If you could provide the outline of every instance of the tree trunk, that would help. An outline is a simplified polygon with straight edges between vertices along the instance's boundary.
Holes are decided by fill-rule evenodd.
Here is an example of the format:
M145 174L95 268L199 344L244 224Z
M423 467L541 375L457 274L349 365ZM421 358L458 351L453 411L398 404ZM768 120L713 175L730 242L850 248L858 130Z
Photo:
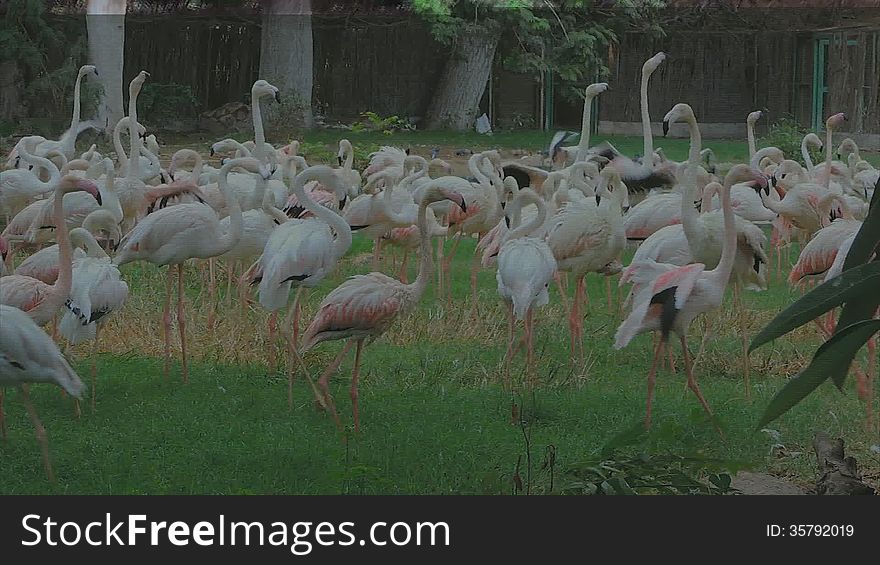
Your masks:
M311 21L311 0L264 0L262 6L261 50L260 59L260 78L266 80L280 89L282 103L278 105L268 104L264 110L269 120L274 119L289 123L280 124L310 128L314 126L312 111L313 65L313 41Z
M12 121L24 115L24 109L21 104L21 92L22 84L20 84L17 63L11 60L0 62L0 119Z
M483 26L469 25L462 30L456 38L451 57L447 62L428 111L426 122L426 129L471 130L479 108L479 103L487 84L499 39L498 33Z
M98 76L103 92L98 108L96 120L108 135L112 134L113 128L123 115L124 29L124 15L116 14L101 14L89 13L86 18L89 48L89 57L98 70Z
M844 442L841 438L833 439L824 432L817 432L814 438L813 445L817 458L820 475L817 485L817 495L869 495L874 494L874 490L868 485L863 483L854 458L844 456Z

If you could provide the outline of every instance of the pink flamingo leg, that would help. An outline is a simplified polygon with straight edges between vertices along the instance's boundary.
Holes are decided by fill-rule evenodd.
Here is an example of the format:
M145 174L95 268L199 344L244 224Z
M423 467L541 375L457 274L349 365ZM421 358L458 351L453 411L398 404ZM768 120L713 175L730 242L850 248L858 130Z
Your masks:
M235 263L236 262L232 261L227 263L227 278L226 301L227 307L231 307L232 299L232 284L233 274Z
M184 268L183 263L178 263L178 301L177 318L181 344L182 368L182 376L184 384L188 382L187 353L186 345L185 322Z
M355 433L359 433L359 410L358 405L359 393L358 389L359 383L359 368L363 343L363 338L356 341L356 347L355 358L350 391L350 396L352 403L352 409Z
M558 270L554 275L554 279L556 283L561 302L563 307L566 312L570 311L569 307L567 294L566 290L563 285L562 277L562 273Z
M437 262L441 265L441 269L437 269L438 281L435 295L435 299L442 297L444 289L444 279L442 265L445 265L444 256L444 251L445 237L439 237L437 241Z
M97 357L98 341L101 327L100 324L96 324L96 331L95 338L92 344L91 361L91 406L93 413L96 408L96 392L97 370Z
M290 325L288 336L287 350L288 356L288 405L292 410L293 404L293 387L295 376L295 372L293 369L293 356L298 354L296 347L298 340L298 314L300 298L303 287L298 287L295 296L295 300L289 311L287 321Z
M405 284L408 284L408 266L409 250L407 249L403 251L403 256L398 278Z
M318 384L323 396L325 406L329 406L335 421L338 428L341 432L342 428L335 406L329 392L329 386L328 382L330 377L339 367L344 356L350 349L353 344L352 340L348 340L335 359L328 366L318 380Z
M383 238L379 237L374 240L374 250L372 260L372 271L379 271L379 262L381 254L382 240Z
M748 354L748 336L745 312L745 308L743 300L743 290L738 283L734 283L734 297L736 305L736 309L740 324L740 334L742 342L742 358L745 392L745 399L750 400L751 396L750 373L750 360Z
M166 283L166 299L164 307L162 320L164 333L164 349L165 355L164 370L164 374L166 381L169 377L170 357L171 357L170 348L171 319L170 312L170 306L173 281L173 267L168 265L168 275Z
M874 417L873 410L874 400L873 395L877 361L877 344L876 337L871 337L868 342L868 364L867 375L866 422L867 428L869 432L873 430L874 424ZM2 407L0 407L0 412L2 412Z
M455 234L452 248L448 254L444 258L442 267L443 275L446 279L447 299L447 305L451 307L452 293L451 264L455 255L461 239L461 233L459 232Z
M682 352L684 359L685 369L687 376L689 388L693 391L703 408L709 416L712 416L713 414L709 406L700 389L693 372L686 339L684 336L680 336L680 340L682 348Z
M41 447L43 463L49 481L54 483L54 477L49 456L48 446L48 442L45 429L40 420L29 396L29 386L25 384L20 384L19 388L21 392L24 404L34 426L37 439Z
M589 298L586 289L584 275L579 275L576 285L576 294L575 305L577 314L575 318L577 340L576 343L579 359L582 365L585 359L583 341L583 316L580 311L580 304L584 303L588 308L589 304Z
M656 374L658 362L661 358L665 343L661 336L659 341L655 340L654 353L652 364L647 377L647 403L646 414L644 424L646 429L651 429L652 405L656 378Z

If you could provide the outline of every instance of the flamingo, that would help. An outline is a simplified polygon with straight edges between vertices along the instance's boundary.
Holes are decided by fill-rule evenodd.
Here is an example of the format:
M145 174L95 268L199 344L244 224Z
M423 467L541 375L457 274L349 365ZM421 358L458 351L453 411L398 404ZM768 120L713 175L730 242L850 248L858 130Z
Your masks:
M352 233L349 225L340 215L314 202L304 190L305 181L315 180L334 191L340 201L347 196L347 187L331 167L313 165L292 178L292 189L302 206L315 216L304 219L295 219L284 222L273 231L267 241L259 262L259 303L271 313L270 328L271 334L277 312L288 303L291 286L297 286L296 295L289 314L290 330L287 353L292 354L298 335L301 300L300 295L303 288L314 288L337 267L339 261L351 247ZM289 404L292 405L292 388L293 370L289 374Z
M126 230L133 226L144 207L145 191L145 184L141 176L141 166L139 156L142 150L142 139L137 129L138 125L137 118L137 99L145 81L150 74L145 71L140 71L136 77L132 80L129 86L129 113L130 155L126 175L116 186L124 215Z
M3 409L3 387L16 386L20 389L26 409L34 426L38 441L41 445L43 464L50 482L54 480L49 454L46 432L29 397L29 383L55 383L73 397L80 398L84 388L82 381L63 356L54 342L27 314L16 308L5 304L0 306L0 317L3 321L0 325L0 429L5 440L5 419Z
M725 230L724 248L718 266L708 271L702 263L678 266L646 260L630 265L629 278L634 284L634 298L632 310L616 331L614 347L620 349L626 346L636 335L650 331L661 330L661 338L656 345L652 365L648 375L648 388L645 427L650 429L652 403L657 363L671 331L679 335L685 362L688 385L708 415L712 413L693 374L686 338L689 324L701 314L720 307L733 267L736 249L735 217L730 204L730 187L735 183L749 180L766 185L767 180L760 172L745 165L735 165L725 178L722 190L722 206Z
M6 274L6 263L7 257L9 253L9 248L8 244L6 240L3 236L0 236L0 278Z
M844 214L842 218L835 219L828 225L817 231L807 244L802 249L795 265L789 275L789 282L793 284L810 275L820 275L829 270L835 262L839 251L843 248L845 241L860 229L862 222L854 218L844 202L842 206ZM834 194L834 198L842 200L840 196Z
M619 175L614 166L609 164L601 172L599 194L607 196L607 186L610 182L616 188L609 198L603 198L601 207L593 198L570 201L557 212L550 222L547 238L548 244L557 262L559 271L569 271L576 279L576 288L569 314L569 322L572 354L578 353L579 359L583 360L583 320L579 311L580 305L585 299L584 277L589 271L610 275L620 271L619 258L626 244L626 238L621 212L621 205L624 199L625 185L618 185Z
M170 360L170 306L173 278L173 264L178 268L178 295L177 318L181 344L182 370L183 381L188 382L185 327L184 284L183 262L192 258L208 259L228 252L242 237L242 212L226 180L231 167L241 167L268 179L271 172L253 157L229 160L221 169L219 180L222 190L231 204L230 215L231 220L228 229L222 229L219 218L212 208L202 203L186 203L164 208L146 216L120 243L120 249L114 259L114 264L120 266L133 261L142 260L161 266L168 265L168 272L163 319L165 346L165 358L164 373L168 376Z
M128 295L128 286L121 278L119 270L89 232L85 231L84 236L86 241L87 255L73 260L72 283L70 297L65 304L66 309L59 325L60 332L72 345L88 340L92 340L91 389L91 407L95 410L96 394L96 353L100 329L106 322L111 314L121 309Z
M543 199L530 189L526 188L519 191L506 213L508 217L516 217L526 203L534 204L537 208L537 214L529 223L516 226L508 234L498 254L498 269L496 274L498 292L507 304L509 337L507 352L505 356L505 379L509 381L510 365L514 352L514 336L515 320L525 320L525 334L527 366L531 372L534 354L533 347L533 332L534 328L533 309L549 303L548 287L557 269L556 259L543 237L533 236L543 228L547 214L547 209Z
M54 284L58 278L60 269L60 247L57 243L28 256L15 270L13 274L34 278L48 285ZM69 236L73 250L72 256L73 260L86 257L86 248L90 252L101 249L99 245L92 234L84 228L75 228L69 232Z
M21 139L17 152L21 160L35 168L32 170L16 168L0 172L0 209L7 215L7 219L15 215L33 199L41 196L51 191L62 175L57 166L47 158L34 155L31 152L40 138L36 135ZM49 173L48 181L43 181L36 171L40 167Z
M747 117L747 139L750 159L753 158L757 150L754 125L763 115L763 111L753 111Z
M60 265L57 281L52 285L31 277L13 274L0 278L0 304L14 306L27 313L38 325L43 326L53 319L69 297L72 275L72 249L68 230L63 218L62 198L65 194L78 191L86 191L100 202L100 193L93 181L68 175L61 178L55 186L54 214L57 225Z
M466 211L467 205L462 195L453 188L457 183L458 177L442 177L431 182L419 205L418 224L421 233L419 273L412 284L404 284L379 272L353 276L329 293L321 303L315 317L304 334L302 352L307 351L324 341L346 339L346 344L317 381L326 403L331 408L337 427L341 427L338 415L330 397L328 381L332 373L336 371L346 353L356 344L355 360L350 391L355 432L359 431L358 396L359 371L361 352L366 339L374 340L387 330L396 319L414 309L424 292L432 275L433 261L427 223L427 205L442 200L451 200Z

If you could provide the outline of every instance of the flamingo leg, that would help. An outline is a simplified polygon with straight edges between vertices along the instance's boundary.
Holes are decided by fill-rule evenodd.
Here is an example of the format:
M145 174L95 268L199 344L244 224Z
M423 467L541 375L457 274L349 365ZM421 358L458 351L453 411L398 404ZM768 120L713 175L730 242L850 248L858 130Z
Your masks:
M582 365L584 362L583 329L583 316L580 311L580 305L585 300L586 307L590 304L586 288L584 275L579 275L576 284L576 296L575 303L577 306L577 314L575 318L577 337L576 345L578 350L578 355Z
M216 285L214 263L214 258L208 258L209 282L209 307L207 323L209 330L213 330L213 326L215 321L216 297Z
M300 297L303 287L299 286L295 295L295 299L288 314L288 320L290 327L288 337L288 363L289 367L288 374L288 405L292 410L293 402L293 387L295 374L292 368L292 362L291 358L294 354L299 355L295 348L298 341L298 327L299 318L298 313L299 309Z
M713 414L707 402L702 393L694 375L687 344L686 338L683 334L680 339L684 361L688 382L688 387L693 391L703 408L709 416L712 416Z
M96 392L97 370L97 356L98 342L101 326L96 323L96 331L95 338L92 344L91 361L91 406L93 413L96 408Z
M374 247L372 261L372 271L379 271L379 262L381 250L382 240L381 236L374 239Z
M646 429L650 429L651 425L652 407L656 377L657 365L662 356L662 352L665 342L662 336L658 342L655 338L656 343L654 347L654 354L652 363L647 378L647 401L646 414L644 424ZM656 332L651 333L656 334Z
M184 263L178 263L178 302L177 315L178 327L181 343L182 373L183 382L188 383L187 352L186 346L185 319L184 271Z
M25 384L20 384L19 388L21 392L24 404L34 426L37 439L41 446L43 463L49 481L54 483L54 477L49 456L48 446L48 442L45 429L40 420L29 396L29 386Z
M7 438L7 434L5 418L4 402L5 398L5 394L6 390L5 387L0 387L0 436L5 444Z
M408 284L408 268L409 249L405 249L403 252L403 256L401 266L399 273L399 280L405 284Z
M335 421L338 429L341 430L342 428L335 406L329 392L329 386L328 382L330 377L339 367L344 356L350 349L353 344L352 340L348 340L337 356L327 367L322 375L318 378L318 386L322 393L325 406L329 406Z
M566 290L563 285L562 275L560 271L557 271L554 275L554 279L556 283L562 305L565 311L570 311L568 301Z
M454 240L452 248L449 253L445 256L442 269L443 275L446 279L447 299L447 305L451 306L452 293L451 265L461 239L461 232L457 232L454 237Z
M873 430L874 414L873 415L874 401L873 395L877 361L877 342L876 337L872 337L868 341L867 347L868 357L867 377L866 420L866 425L869 432ZM2 412L2 406L0 406L0 412Z
M359 368L364 339L359 339L356 343L356 347L355 358L350 391L350 396L352 403L352 409L355 433L359 433L359 412L358 403L359 393L358 389L359 383Z
M166 282L166 299L164 307L162 320L164 333L164 351L165 355L164 370L164 374L166 381L169 377L170 357L171 357L170 348L171 319L170 312L170 306L173 281L173 267L168 265L168 276Z

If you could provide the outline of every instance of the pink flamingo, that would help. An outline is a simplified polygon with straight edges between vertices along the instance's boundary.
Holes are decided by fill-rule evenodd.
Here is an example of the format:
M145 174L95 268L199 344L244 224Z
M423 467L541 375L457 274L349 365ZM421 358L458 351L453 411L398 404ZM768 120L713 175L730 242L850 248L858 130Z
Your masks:
M72 248L67 226L64 221L62 201L64 194L81 191L89 193L100 202L100 194L97 187L93 181L68 175L61 178L55 186L54 215L57 227L60 259L60 271L56 282L52 285L31 277L20 275L8 275L0 279L0 303L16 307L25 312L39 325L43 326L53 319L69 297L72 277Z
M359 431L358 396L359 366L362 348L366 339L374 340L388 329L398 317L412 310L418 303L428 284L434 267L427 222L427 206L434 202L450 200L466 210L465 200L460 193L446 186L451 183L446 179L462 180L455 177L442 177L431 182L420 203L417 222L421 232L420 261L418 276L412 284L404 284L379 272L353 276L336 288L321 302L318 312L304 334L303 352L307 351L323 341L344 339L348 341L318 380L326 405L330 406L337 426L341 428L338 415L330 397L328 381L332 373L336 371L346 353L356 343L356 351L350 392L355 431Z
M736 251L736 231L730 197L730 187L737 182L753 180L766 186L766 178L758 171L746 165L736 165L726 176L722 190L722 205L725 231L722 255L717 267L707 271L702 263L680 266L658 263L648 260L630 265L628 270L629 280L634 283L634 299L632 311L623 323L617 328L614 347L620 349L626 346L636 335L650 331L661 330L661 338L656 345L652 364L648 376L647 410L644 425L649 429L651 422L651 411L657 364L670 332L676 333L680 338L689 388L693 391L706 412L712 414L694 376L687 347L686 337L689 324L701 314L720 307L733 268Z
M833 195L841 204L844 217L836 219L828 225L819 230L802 249L796 263L789 276L789 282L793 284L810 275L820 275L831 269L839 252L848 238L852 237L861 227L862 222L854 219L841 196Z
M66 310L60 321L59 328L60 332L70 344L75 344L92 339L91 388L91 407L95 410L97 369L96 362L96 354L99 332L111 314L121 309L128 295L128 286L121 278L121 273L90 233L85 232L84 238L88 252L86 256L74 260L71 293L65 305Z
M523 206L529 202L537 207L537 214L529 222L515 227L507 235L498 255L498 269L496 275L499 293L508 307L509 339L505 362L505 380L510 381L510 364L514 355L514 336L515 320L525 320L524 337L526 345L526 365L531 374L534 356L533 337L534 326L533 309L549 303L548 287L557 269L557 263L550 248L540 233L546 220L547 210L544 200L531 189L527 188L520 191L506 212L507 217L518 217Z
M28 383L34 382L53 383L58 385L74 398L81 397L84 386L81 380L65 359L52 339L26 314L12 306L0 305L0 317L3 321L0 325L0 431L6 440L5 419L3 413L3 386L19 386L24 403L35 429L38 441L42 449L43 463L49 480L54 481L48 450L48 443L45 430L30 399Z
M237 199L233 197L232 190L227 182L227 175L232 167L240 167L260 175L266 180L270 175L269 170L252 157L229 160L221 169L219 183L230 205L230 221L228 229L223 229L220 219L211 207L201 203L186 203L164 208L146 216L120 243L120 249L113 262L120 266L133 261L142 260L161 266L169 265L163 319L165 346L165 358L164 373L168 376L170 360L170 306L173 278L173 264L178 268L178 293L177 320L181 343L182 373L184 382L188 381L185 326L184 283L183 263L190 258L208 259L228 252L240 240L242 233L242 212Z
M298 337L301 300L300 296L303 288L313 288L322 282L326 276L334 271L339 261L351 247L352 233L349 225L339 214L316 203L304 190L305 181L316 179L324 186L334 190L337 201L346 199L347 190L342 180L331 167L313 165L292 178L292 189L299 202L313 217L289 220L276 227L268 237L257 267L260 274L258 279L260 304L270 312L270 347L274 347L274 329L278 311L288 304L291 286L297 286L294 302L290 309L288 322L291 326L288 347L289 356L293 354L293 349ZM293 370L289 374L288 400L292 407L292 388Z

